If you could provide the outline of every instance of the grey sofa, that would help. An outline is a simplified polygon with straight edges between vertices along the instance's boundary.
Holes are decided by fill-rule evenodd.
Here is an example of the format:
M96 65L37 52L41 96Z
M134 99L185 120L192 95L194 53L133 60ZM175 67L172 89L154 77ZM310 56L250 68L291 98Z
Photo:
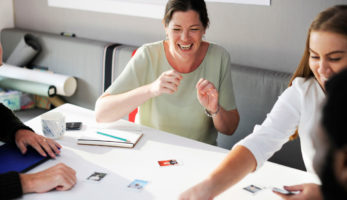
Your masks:
M241 139L243 138L252 132L255 124L261 124L271 110L279 95L286 89L290 79L291 74L243 66L236 65L232 65L232 77L237 107L240 114L240 123L235 133L231 136L227 136L220 134L218 138L218 145L225 148L230 148ZM299 169L303 170L305 169L301 154L299 138L295 140L287 142L270 160L271 161Z
M117 77L130 59L133 52L137 47L128 45L112 44L105 42L76 38L63 37L63 36L16 29L4 29L1 34L1 40L4 50L4 61L14 47L19 38L28 32L38 36L43 45L43 53L35 60L35 64L47 66L52 70L59 73L71 75L76 77L78 81L77 91L76 94L65 100L71 103L92 109L97 98ZM278 97L287 86L291 75L285 73L232 64L232 71L233 87L235 94L237 107L240 114L240 123L235 133L231 136L219 134L217 141L218 146L229 149L237 142L251 133L255 124L260 124L265 119L266 115L271 109ZM303 163L300 150L299 140L295 140L284 145L282 149L273 156L270 160L281 164L305 170Z

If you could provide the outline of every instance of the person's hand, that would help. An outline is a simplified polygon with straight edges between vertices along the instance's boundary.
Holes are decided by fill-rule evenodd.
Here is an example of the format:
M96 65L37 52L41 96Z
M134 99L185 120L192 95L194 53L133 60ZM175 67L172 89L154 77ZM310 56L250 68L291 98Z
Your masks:
M196 85L197 91L197 96L199 101L201 105L211 113L215 113L217 112L219 108L218 99L218 92L214 85L209 81L202 78L201 78Z
M72 188L76 183L77 179L75 170L69 167L62 163L56 165L41 172L36 173L32 174L20 174L21 184L22 185L23 193L30 193L34 192L39 193L43 193L55 189L61 191L68 190Z
M204 181L190 188L184 192L179 196L179 200L213 200L213 198L211 192L211 185L208 180L204 180Z
M309 184L305 184L290 186L284 186L284 190L285 189L293 192L298 191L301 193L290 195L285 195L277 192L273 192L275 193L285 200L323 200L323 199L320 187L319 185L311 183L307 183Z
M56 154L60 154L60 151L61 145L60 145L52 139L46 138L35 133L29 130L23 129L21 129L16 132L15 137L15 141L17 146L23 154L25 154L27 150L27 146L29 145L31 146L38 152L43 156L45 157L47 156L45 152L46 151L49 155L50 157L55 158Z
M172 93L176 92L180 83L180 81L182 78L181 74L173 70L168 70L170 71L163 72L158 78L158 79L153 82L150 87L150 90L153 96L158 96L164 93L172 94Z

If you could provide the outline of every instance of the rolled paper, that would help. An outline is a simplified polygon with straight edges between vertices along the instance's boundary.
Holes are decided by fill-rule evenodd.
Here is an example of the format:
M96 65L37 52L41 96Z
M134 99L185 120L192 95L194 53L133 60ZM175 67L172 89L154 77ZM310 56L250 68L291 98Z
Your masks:
M55 86L41 83L23 80L8 78L4 77L0 77L0 87L10 89L17 90L28 93L33 94L39 95L41 96L52 97L56 95L56 90Z
M17 45L10 55L6 61L9 64L17 66L24 66L28 64L40 51L41 47L37 39L33 35L29 34L25 34L23 38L19 41Z
M43 71L33 70L14 66L4 63L0 68L0 76L16 79L29 81L41 83L49 85L52 85L56 87L57 93L58 95L67 96L72 96L76 90L77 86L77 82L75 78L73 77L59 74Z

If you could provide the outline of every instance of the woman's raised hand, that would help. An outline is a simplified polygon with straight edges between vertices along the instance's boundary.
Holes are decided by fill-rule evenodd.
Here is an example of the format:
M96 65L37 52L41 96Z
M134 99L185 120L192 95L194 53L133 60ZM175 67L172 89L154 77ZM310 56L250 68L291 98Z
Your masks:
M197 97L201 105L210 112L213 113L217 112L218 110L219 105L218 102L218 92L213 83L209 81L202 78L201 78L196 85L197 91Z
M173 70L169 70L169 71L164 72L152 83L150 87L150 91L152 94L153 97L158 96L164 93L172 94L177 91L179 85L182 78L181 74Z

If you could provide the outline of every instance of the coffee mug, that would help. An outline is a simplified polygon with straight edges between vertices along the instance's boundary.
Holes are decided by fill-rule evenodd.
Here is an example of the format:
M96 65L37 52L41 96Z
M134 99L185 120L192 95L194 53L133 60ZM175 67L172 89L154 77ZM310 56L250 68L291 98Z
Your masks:
M43 133L46 137L50 138L55 139L61 138L64 134L66 129L65 118L66 117L62 114L58 112L49 112L42 115L41 116L41 121Z

